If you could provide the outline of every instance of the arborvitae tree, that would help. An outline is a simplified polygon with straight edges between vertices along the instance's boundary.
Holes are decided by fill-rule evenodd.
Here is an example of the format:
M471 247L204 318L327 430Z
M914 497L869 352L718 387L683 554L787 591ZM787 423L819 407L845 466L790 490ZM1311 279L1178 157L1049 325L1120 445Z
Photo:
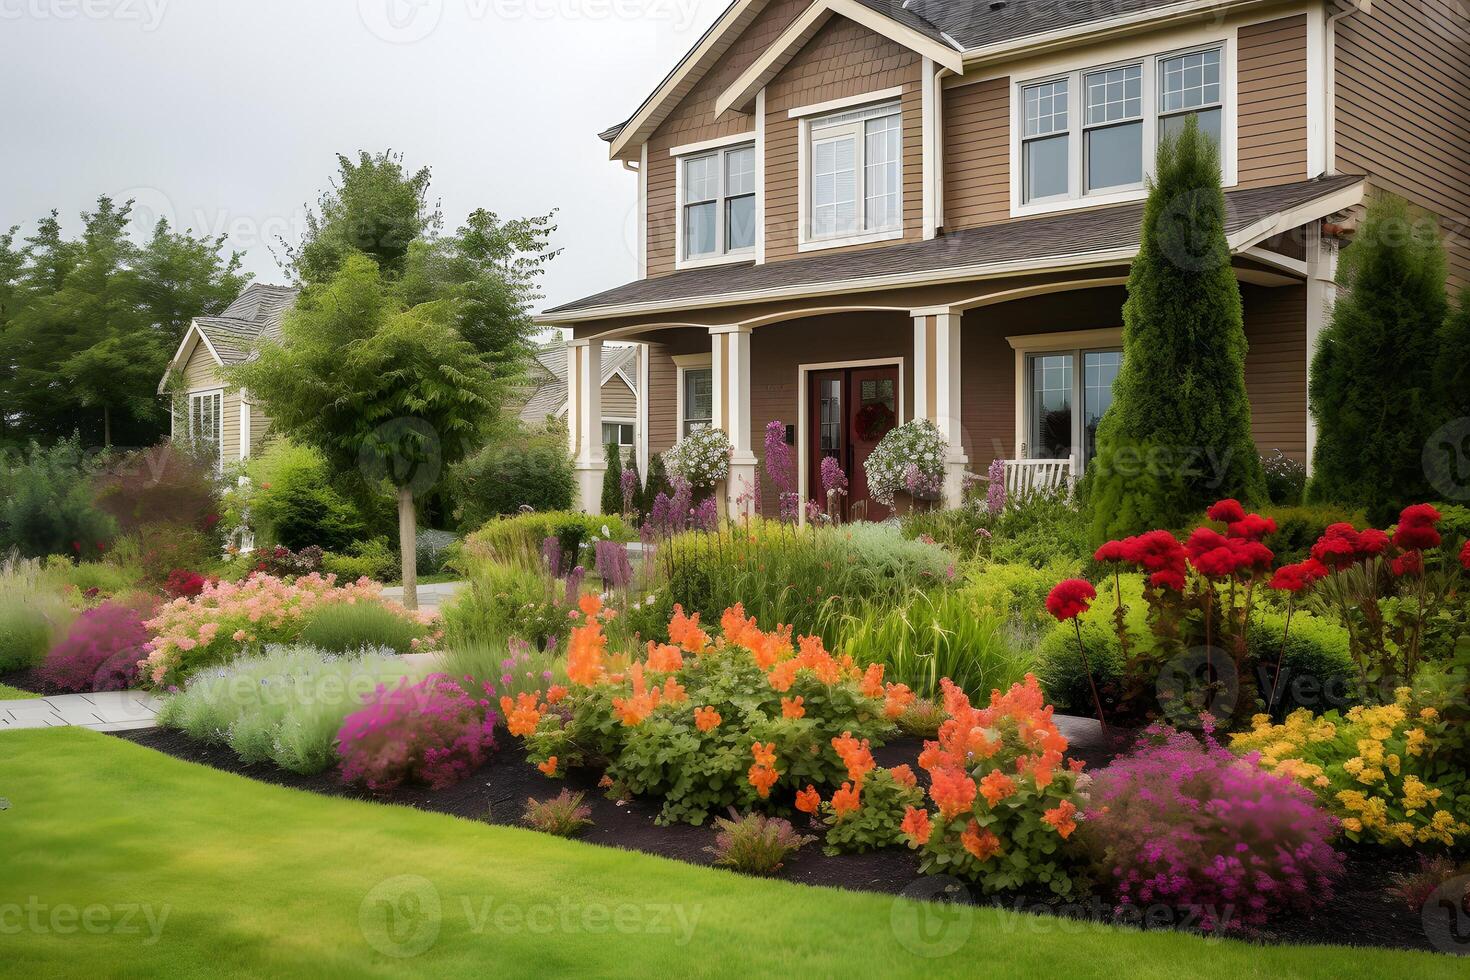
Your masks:
M637 513L647 512L643 498L641 476L638 465L636 452L630 457L624 472L631 474L633 486L631 504L633 511Z
M1216 145L1190 121L1177 138L1161 141L1144 211L1139 253L1132 263L1123 313L1124 362L1113 389L1113 403L1098 427L1098 453L1090 472L1091 533L1098 541L1155 527L1175 527L1223 496L1263 502L1266 498L1264 472L1252 437L1244 368L1247 349L1240 296L1224 228L1226 214Z
M621 450L616 442L606 444L605 453L607 462L601 496L601 513L606 514L620 514L622 510L622 491L621 487L622 469Z
M660 493L671 494L671 490L665 462L662 453L652 453L650 461L648 474L642 491L643 509L645 514L651 512L654 501Z
M1437 395L1443 420L1470 419L1470 286L1461 292L1458 303L1441 329L1439 339L1439 351L1436 372Z
M1436 356L1448 309L1445 256L1435 218L1386 193L1372 199L1352 244L1342 252L1337 282L1342 289L1313 357L1309 400L1318 431L1309 496L1313 500L1364 507L1372 521L1391 521L1404 504L1425 498L1430 492L1423 459L1426 440L1442 421L1435 397Z

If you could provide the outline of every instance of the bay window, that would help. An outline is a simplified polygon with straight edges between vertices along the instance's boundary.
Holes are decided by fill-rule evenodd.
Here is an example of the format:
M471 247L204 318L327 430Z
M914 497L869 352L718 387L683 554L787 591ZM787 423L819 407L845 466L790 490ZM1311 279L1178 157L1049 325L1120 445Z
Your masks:
M703 154L681 158L679 165L681 204L680 238L682 260L699 260L752 252L755 238L755 150L753 144L741 144Z
M901 225L901 169L902 135L899 102L886 102L813 119L806 125L807 211L803 240L817 242L899 232Z

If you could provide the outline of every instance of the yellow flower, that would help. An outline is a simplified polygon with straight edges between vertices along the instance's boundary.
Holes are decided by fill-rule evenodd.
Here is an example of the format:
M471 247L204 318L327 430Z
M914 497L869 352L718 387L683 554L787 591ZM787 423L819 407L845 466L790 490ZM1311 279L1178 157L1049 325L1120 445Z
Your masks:
M1362 822L1355 817L1343 819L1342 824L1343 828L1349 831L1357 833L1363 830Z
M1409 729L1405 734L1406 740L1405 753L1410 756L1419 756L1424 750L1424 746L1427 741L1427 736L1422 728Z
M1389 754L1385 760L1389 772L1396 776L1400 774L1401 762L1400 757L1396 754Z
M1402 793L1402 802L1407 812L1411 814L1416 811L1425 808L1428 804L1437 800L1442 794L1442 790L1428 788L1417 775L1409 775L1404 778Z
M1367 804L1365 795L1361 791L1353 790L1344 790L1336 794L1337 798L1346 809L1353 812L1359 812L1365 809Z
M1414 828L1412 824L1406 821L1395 823L1388 828L1388 832L1401 844L1406 846L1412 844L1414 839Z
M1438 718L1438 710L1432 707L1425 707L1419 711L1419 718L1427 721L1431 721Z

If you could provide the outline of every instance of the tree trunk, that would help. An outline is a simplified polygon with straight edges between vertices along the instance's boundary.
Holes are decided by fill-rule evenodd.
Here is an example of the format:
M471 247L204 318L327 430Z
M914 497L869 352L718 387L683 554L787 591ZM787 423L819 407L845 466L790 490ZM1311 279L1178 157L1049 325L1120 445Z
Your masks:
M404 592L403 603L409 610L417 610L416 539L416 523L415 506L412 489L408 486L398 487L399 538L402 566L402 579Z
M111 433L110 410L109 406L103 405L104 439L104 447L110 449L111 445Z

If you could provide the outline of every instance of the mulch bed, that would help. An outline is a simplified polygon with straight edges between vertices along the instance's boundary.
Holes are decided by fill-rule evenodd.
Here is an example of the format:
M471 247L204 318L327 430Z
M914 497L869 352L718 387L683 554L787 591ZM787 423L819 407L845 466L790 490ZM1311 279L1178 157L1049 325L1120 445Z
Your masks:
M327 795L405 806L503 825L518 825L528 798L551 799L564 787L583 792L594 823L578 838L584 842L643 852L706 866L713 858L704 849L713 843L715 831L709 826L657 826L658 804L647 800L611 801L597 788L598 772L576 769L561 780L547 779L529 762L518 743L501 732L502 751L460 783L440 791L408 786L385 795L344 785L334 769L314 776L299 776L270 765L244 765L230 749L201 743L178 731L159 728L113 734L172 756L269 783ZM1433 951L1419 916L1403 899L1389 893L1392 873L1418 870L1414 854L1348 846L1345 876L1333 900L1310 917L1295 916L1276 922L1252 938L1269 943L1358 945ZM918 854L899 847L861 855L826 856L818 840L789 859L780 876L791 882L918 897L966 901L965 895L940 894L919 871ZM1090 920L1114 921L1107 903L1092 899L1060 904L1043 892L975 899L1007 909L1042 912ZM879 765L914 764L923 740L902 737L873 752ZM1090 769L1106 763L1106 749L1086 751ZM1153 927L1186 928L1191 924L1182 916Z
M0 672L0 683L31 693L43 695L52 695L66 693L57 688L51 687L43 683L34 670L25 669L20 671Z

